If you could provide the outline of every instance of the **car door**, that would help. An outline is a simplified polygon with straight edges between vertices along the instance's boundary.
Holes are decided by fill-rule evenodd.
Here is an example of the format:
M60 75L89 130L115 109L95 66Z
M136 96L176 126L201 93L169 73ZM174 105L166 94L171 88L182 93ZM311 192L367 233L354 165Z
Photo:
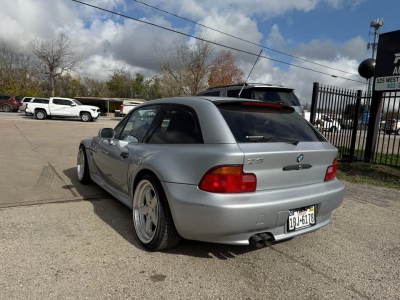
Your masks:
M70 113L72 101L68 100L54 98L51 104L50 105L50 109L51 115L58 116L71 116L71 111Z
M158 105L151 105L136 110L126 117L127 121L122 130L117 130L117 127L114 138L110 140L105 139L101 141L94 157L97 168L100 174L106 182L126 194L128 194L129 189L128 182L128 175L129 165L131 161L136 159L135 155L135 151L143 141L151 125L159 107Z

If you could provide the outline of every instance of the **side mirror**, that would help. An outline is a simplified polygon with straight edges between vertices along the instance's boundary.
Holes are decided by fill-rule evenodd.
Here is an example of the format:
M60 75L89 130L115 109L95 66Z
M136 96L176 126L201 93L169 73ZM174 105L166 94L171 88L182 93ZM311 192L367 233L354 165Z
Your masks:
M76 106L76 103L73 103L72 101L71 106Z
M102 128L99 130L98 137L100 137L102 139L113 139L115 133L113 128Z

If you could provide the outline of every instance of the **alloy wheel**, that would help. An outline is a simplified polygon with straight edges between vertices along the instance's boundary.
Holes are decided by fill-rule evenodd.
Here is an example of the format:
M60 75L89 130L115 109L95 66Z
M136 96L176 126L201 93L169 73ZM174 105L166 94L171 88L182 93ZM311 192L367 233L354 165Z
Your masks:
M80 148L78 153L77 162L77 175L79 180L82 180L84 176L85 166L85 156L82 148Z
M158 225L159 221L159 202L158 197L152 184L147 180L143 180L139 182L136 188L133 203L133 216L134 226L139 239L145 244L150 243L153 239L155 235Z

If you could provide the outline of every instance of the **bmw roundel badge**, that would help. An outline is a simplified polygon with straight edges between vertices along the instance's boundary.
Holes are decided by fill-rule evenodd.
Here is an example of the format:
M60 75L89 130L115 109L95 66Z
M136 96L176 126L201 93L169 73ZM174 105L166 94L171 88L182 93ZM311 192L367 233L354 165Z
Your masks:
M299 154L297 157L297 162L301 163L299 162L303 161L304 157L304 155L303 154Z

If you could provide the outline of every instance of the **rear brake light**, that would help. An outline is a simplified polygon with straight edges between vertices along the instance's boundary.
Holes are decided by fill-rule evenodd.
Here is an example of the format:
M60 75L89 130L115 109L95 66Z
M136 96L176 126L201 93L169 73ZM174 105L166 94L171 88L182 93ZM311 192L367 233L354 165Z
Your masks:
M23 106L23 103L21 101L20 106Z
M224 166L218 166L213 168L206 172L206 173L201 180L199 186L200 189L205 191L217 193L234 193L255 192L257 182L255 174L248 174L243 172L243 165L226 165Z
M305 118L305 113L303 109L302 112L302 117Z
M328 166L325 177L325 181L333 180L335 178L337 169L337 161L336 157L333 161L332 165Z
M244 102L241 104L248 106L259 106L270 107L279 108L283 108L283 105L270 103L254 102Z
M120 106L120 111L123 111L123 105Z

